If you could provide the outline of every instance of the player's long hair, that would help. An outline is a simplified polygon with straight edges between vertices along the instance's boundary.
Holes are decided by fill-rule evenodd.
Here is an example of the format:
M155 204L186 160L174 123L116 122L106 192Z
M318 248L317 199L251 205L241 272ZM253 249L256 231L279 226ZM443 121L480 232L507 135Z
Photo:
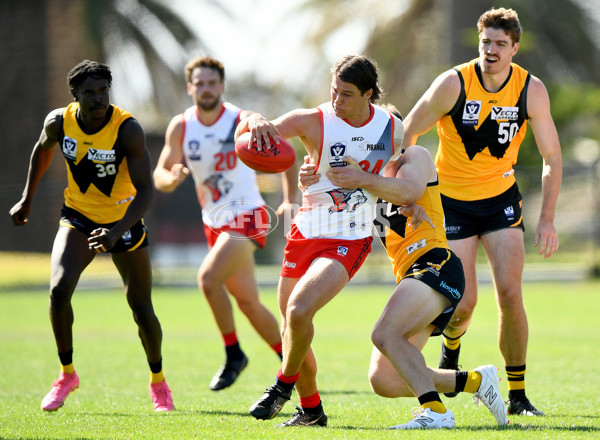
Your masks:
M337 62L331 69L332 74L334 74L340 79L345 82L355 85L363 95L371 88L372 92L370 99L370 103L376 103L381 97L383 92L378 83L378 71L375 63L364 56L348 55Z

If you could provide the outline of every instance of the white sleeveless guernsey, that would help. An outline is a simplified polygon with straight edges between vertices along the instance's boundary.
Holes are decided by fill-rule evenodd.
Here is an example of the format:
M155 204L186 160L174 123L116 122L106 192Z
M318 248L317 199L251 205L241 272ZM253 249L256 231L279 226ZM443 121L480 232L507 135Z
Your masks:
M326 171L334 167L347 165L342 158L349 156L355 159L365 171L381 174L386 164L394 153L394 134L396 121L388 112L377 106L371 105L371 118L360 127L354 127L344 120L336 116L331 103L325 103L317 107L321 114L322 139L316 173L320 175L319 182L309 186L303 194L302 206L294 221L301 234L307 238L325 238L351 240L361 239L371 236L377 200L377 196L362 188L346 189L334 186L326 175Z
M239 215L265 205L256 182L256 173L241 162L236 155L234 145L234 132L238 123L241 109L224 101L221 113L217 121L208 127L198 119L196 106L189 107L183 114L184 129L182 145L186 163L194 179L198 198L202 209L202 219L205 225L215 228L222 227Z

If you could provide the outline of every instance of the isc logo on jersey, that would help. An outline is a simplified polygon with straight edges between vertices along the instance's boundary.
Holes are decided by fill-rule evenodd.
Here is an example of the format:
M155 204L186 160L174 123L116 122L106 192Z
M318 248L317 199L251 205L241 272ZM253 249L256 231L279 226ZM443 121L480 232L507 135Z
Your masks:
M510 121L514 121L518 119L519 107L505 107L493 106L491 113L491 120Z
M99 150L90 148L88 151L88 159L92 161L103 162L114 162L116 159L116 154L114 150Z

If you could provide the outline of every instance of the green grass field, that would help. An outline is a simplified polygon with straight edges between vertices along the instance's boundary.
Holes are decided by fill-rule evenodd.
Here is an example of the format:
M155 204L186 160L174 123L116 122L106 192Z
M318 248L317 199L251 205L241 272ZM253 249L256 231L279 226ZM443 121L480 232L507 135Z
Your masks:
M248 408L274 380L279 358L261 341L243 317L237 314L239 340L251 361L234 387L217 393L208 390L208 383L224 358L221 341L205 301L194 289L154 289L154 303L164 330L164 368L178 410L167 414L153 413L148 390L148 369L131 315L121 290L76 292L73 302L75 313L75 365L81 381L80 389L68 398L63 408L53 413L43 413L38 405L58 373L59 364L47 314L47 294L44 290L0 292L0 439L200 439L223 438L350 439L381 438L524 439L572 439L600 437L600 402L598 391L600 341L597 326L600 305L600 282L525 284L530 326L527 390L534 404L549 415L543 418L511 417L511 425L499 430L487 408L472 405L471 395L463 394L453 399L442 398L456 416L457 428L451 432L389 432L386 427L407 421L417 399L384 399L371 392L366 375L371 351L370 331L392 287L349 287L317 315L314 346L319 364L319 386L330 425L326 428L275 428L295 410L290 403L273 421L257 421L248 415ZM462 365L470 368L489 363L503 366L496 344L497 312L490 286L483 286L475 318L463 343ZM429 364L437 364L440 339L435 337L424 349ZM263 299L272 310L276 310L275 290L264 290ZM505 375L501 368L501 389L506 399Z

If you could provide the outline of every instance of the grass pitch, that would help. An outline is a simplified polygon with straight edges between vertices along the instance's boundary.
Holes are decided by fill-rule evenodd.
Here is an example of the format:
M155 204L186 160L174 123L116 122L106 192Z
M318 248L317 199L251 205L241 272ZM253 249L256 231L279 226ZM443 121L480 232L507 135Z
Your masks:
M216 393L208 390L208 383L224 359L223 347L207 304L195 289L154 289L154 303L164 331L163 351L165 372L178 410L167 414L153 414L148 388L149 372L135 326L121 290L84 290L75 293L74 360L82 385L56 413L43 413L39 405L58 373L59 366L47 311L48 298L46 290L0 292L0 438L55 439L290 439L441 438L464 439L572 439L600 437L600 403L596 378L600 375L600 340L597 329L600 283L594 282L524 284L530 327L530 343L527 370L527 392L534 404L547 413L545 418L512 417L508 428L498 428L487 408L474 406L468 393L443 401L455 414L458 428L450 432L389 432L386 427L409 420L411 408L419 405L416 399L384 399L372 393L366 378L371 349L370 331L393 287L348 287L316 316L314 349L319 363L319 387L330 425L326 428L275 428L293 413L297 395L273 421L257 421L248 415L248 408L274 380L279 359L259 338L242 315L236 312L239 339L251 362L232 388ZM462 365L469 368L490 363L503 367L496 343L497 313L491 286L482 286L477 311L463 344ZM433 338L423 351L430 365L438 364L440 338ZM277 311L275 291L263 290L263 300L273 311ZM506 400L506 377L501 367L501 389Z

